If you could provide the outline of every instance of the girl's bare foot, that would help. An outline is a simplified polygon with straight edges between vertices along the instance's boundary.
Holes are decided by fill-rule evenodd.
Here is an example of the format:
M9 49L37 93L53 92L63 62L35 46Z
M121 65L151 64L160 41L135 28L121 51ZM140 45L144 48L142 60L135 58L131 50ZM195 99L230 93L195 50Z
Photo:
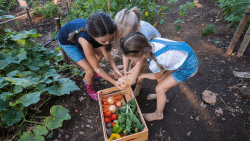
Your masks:
M143 115L146 121L147 120L148 121L161 120L163 119L163 113L159 114L161 115L156 114L156 112L152 113L144 114Z
M157 99L157 94L150 94L147 96L147 100L152 100Z
M139 87L137 83L135 90L134 89L134 94L135 96L139 96L140 91L141 87L140 85Z

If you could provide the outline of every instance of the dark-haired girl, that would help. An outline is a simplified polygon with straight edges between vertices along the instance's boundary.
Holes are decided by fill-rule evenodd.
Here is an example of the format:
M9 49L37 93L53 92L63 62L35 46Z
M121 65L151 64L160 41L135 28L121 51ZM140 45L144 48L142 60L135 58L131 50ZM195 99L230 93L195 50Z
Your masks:
M107 60L115 72L117 76L122 76L115 64L110 52L111 48L111 40L113 39L115 28L115 26L111 18L106 14L101 12L97 12L93 14L87 19L80 19L74 20L68 23L60 29L58 36L59 44L65 51L70 57L73 60L82 67L85 71L85 75L83 81L87 88L87 92L91 97L92 99L97 100L98 98L97 92L93 88L93 79L100 79L101 77L105 79L119 88L122 89L120 86L121 82L116 81L109 76L100 66L99 63L104 56Z
M143 34L137 32L133 32L124 37L120 42L122 51L125 56L141 65L144 58L148 58L149 68L153 73L146 73L142 74L138 77L131 79L138 79L139 80L145 78L158 81L158 85L156 87L156 94L148 94L148 100L157 99L157 108L154 113L144 114L144 118L149 121L158 120L163 119L163 112L167 99L165 94L167 90L178 84L195 75L198 69L198 61L196 55L192 49L187 43L183 42L178 42L171 40L163 38L156 38L149 41L147 39ZM142 68L135 66L136 71L137 70Z

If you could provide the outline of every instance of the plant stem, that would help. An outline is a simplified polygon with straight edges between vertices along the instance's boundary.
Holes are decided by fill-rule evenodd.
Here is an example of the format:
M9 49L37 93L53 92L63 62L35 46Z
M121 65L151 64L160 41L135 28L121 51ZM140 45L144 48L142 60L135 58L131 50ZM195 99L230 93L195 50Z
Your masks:
M7 21L5 17L6 28L8 31Z
M37 106L40 107L46 102L52 98L52 95L50 94L48 99L46 99L41 105Z
M26 123L27 122L38 124L44 124L42 123L41 123L33 121L29 121L25 119Z

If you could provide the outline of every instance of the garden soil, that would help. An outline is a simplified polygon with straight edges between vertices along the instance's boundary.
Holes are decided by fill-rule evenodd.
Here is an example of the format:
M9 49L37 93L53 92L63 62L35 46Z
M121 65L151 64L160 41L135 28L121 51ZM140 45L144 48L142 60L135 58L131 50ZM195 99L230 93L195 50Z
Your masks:
M166 92L168 102L165 107L163 120L158 121L146 122L149 131L148 140L153 141L201 141L245 141L250 140L250 105L250 101L242 99L237 93L237 88L244 87L250 87L250 78L239 78L234 75L232 71L249 72L250 68L250 47L249 45L242 58L236 57L236 53L243 39L243 35L237 43L232 55L226 57L225 53L235 32L235 27L227 28L227 22L222 19L216 21L216 17L219 11L218 6L211 0L201 0L198 2L204 6L199 9L194 7L186 16L182 17L177 13L166 15L167 19L165 24L160 24L161 16L156 17L155 23L157 23L156 27L163 37L174 40L187 42L194 49L199 61L199 70L195 76L172 88ZM94 101L87 95L85 87L81 77L72 75L69 71L61 71L62 77L70 77L78 86L80 90L72 92L68 95L64 95L59 97L54 97L39 109L39 116L50 116L49 109L54 105L61 105L70 110L71 120L63 121L63 126L59 129L54 129L52 138L46 138L47 141L104 141L98 102ZM135 97L143 114L156 111L156 100L148 101L146 96L151 93L155 93L156 81L148 80L144 80L142 86L139 97ZM54 20L50 18L44 19L38 16L32 16L34 27L42 35L36 39L42 46L52 39L49 35L56 30ZM5 141L11 139L17 132L18 127L13 127L6 129L0 129L0 138ZM202 93L206 90L210 90L216 94L216 103L212 105L205 103L202 98ZM105 80L94 80L94 89L98 91L114 86ZM201 37L200 34L204 27L210 24L215 24L216 33L206 37ZM31 30L27 18L23 17L18 19L21 30ZM181 25L180 31L176 31L173 24L177 18L183 18L185 23ZM104 59L101 67L107 72L112 71L110 67ZM34 129L35 124L28 124L23 128L23 132ZM16 26L17 22L13 21L8 23L9 27L18 31L20 30ZM50 43L45 47L52 49L58 46L57 40ZM179 3L172 8L170 12L178 10L179 5L184 3L186 0L179 0ZM158 4L163 4L167 1L157 1ZM116 61L117 65L122 64L122 61ZM148 68L146 72L150 72Z

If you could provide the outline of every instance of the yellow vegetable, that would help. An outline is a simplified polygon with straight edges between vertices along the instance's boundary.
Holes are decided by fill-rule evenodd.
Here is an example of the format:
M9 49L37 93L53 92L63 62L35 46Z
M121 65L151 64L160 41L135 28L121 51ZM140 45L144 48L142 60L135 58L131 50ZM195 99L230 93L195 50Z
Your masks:
M109 141L115 140L120 138L122 137L118 134L114 133L112 133L109 139Z

